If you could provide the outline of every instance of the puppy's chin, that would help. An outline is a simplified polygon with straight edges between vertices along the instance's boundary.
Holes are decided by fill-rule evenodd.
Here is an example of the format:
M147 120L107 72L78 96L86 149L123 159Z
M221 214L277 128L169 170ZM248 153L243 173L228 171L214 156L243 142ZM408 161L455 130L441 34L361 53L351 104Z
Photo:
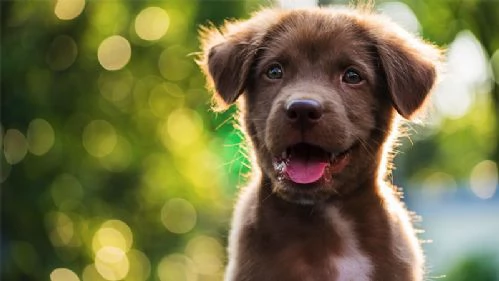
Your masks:
M329 181L322 179L317 182L312 183L308 184L299 184L292 181L288 179L284 179L272 179L273 183L273 192L277 195L282 199L291 203L303 205L313 205L319 203L325 202L330 198L338 194L333 182L330 179Z

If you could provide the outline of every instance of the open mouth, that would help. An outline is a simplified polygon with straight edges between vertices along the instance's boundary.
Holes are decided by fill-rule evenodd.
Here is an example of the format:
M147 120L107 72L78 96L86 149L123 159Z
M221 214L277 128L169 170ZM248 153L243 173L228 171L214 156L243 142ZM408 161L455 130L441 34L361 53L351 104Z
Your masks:
M335 153L329 152L318 146L305 143L300 143L289 147L283 152L280 157L275 158L273 164L279 179L288 179L297 184L308 184L316 182L322 179L328 181L332 179L332 174L340 172L348 163L350 149L344 151L340 153Z

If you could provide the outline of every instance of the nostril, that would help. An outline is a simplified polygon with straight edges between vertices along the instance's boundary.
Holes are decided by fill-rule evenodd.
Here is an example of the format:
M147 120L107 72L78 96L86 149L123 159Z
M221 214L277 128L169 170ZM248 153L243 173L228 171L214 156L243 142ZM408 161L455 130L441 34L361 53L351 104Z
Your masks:
M323 112L322 105L318 101L310 99L297 99L289 101L286 105L286 112L287 116L291 121L295 121L299 120L304 121L315 121L319 120L322 116Z
M298 118L298 113L294 110L287 110L287 115L289 119L294 120Z
M320 118L322 115L322 113L318 111L310 111L308 115L308 118L312 120L316 120L320 119Z

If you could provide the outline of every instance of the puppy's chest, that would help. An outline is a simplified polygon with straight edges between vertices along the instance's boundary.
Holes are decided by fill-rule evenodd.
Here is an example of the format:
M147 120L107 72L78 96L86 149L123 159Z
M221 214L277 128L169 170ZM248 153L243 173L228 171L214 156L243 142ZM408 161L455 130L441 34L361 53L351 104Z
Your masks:
M354 232L352 223L342 217L337 210L332 210L327 214L331 224L331 229L326 228L322 231L309 233L308 235L293 235L293 233L287 233L287 237L275 240L276 245L275 252L271 254L265 259L268 264L263 266L272 269L278 269L282 272L275 272L276 276L279 280L322 281L367 281L371 280L374 273L374 267L372 258L361 249L358 239L359 235Z
M332 264L331 266L337 270L337 281L370 281L373 273L373 266L371 260L368 256L364 254L359 251L355 250L355 251L344 253L342 256L332 257L330 261Z
M279 274L282 280L319 281L370 281L373 273L373 265L370 257L364 253L354 245L349 245L340 252L329 251L325 253L323 249L314 249L324 253L320 259L307 259L311 249L309 249L305 252L296 251L292 254L286 251L284 251L273 260L273 263L280 263L276 267L282 267L282 265L289 265L284 267L284 271Z
M299 256L290 257L286 259L277 258L271 263L279 263L279 265L275 264L275 268L281 267L282 271L275 274L279 280L300 281L367 281L371 280L373 266L369 257L359 252L354 251L340 254L332 253L328 256L324 256L324 260L312 263ZM288 266L282 267L284 265Z

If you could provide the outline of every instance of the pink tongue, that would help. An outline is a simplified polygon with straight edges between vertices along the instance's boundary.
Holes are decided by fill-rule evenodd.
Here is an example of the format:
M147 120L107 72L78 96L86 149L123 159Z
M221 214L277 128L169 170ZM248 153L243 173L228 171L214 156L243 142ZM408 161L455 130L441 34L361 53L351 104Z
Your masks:
M293 182L301 184L305 184L312 183L318 180L323 176L325 168L328 164L327 162L313 161L303 161L296 159L291 159L287 164L286 168L286 172L288 176Z

